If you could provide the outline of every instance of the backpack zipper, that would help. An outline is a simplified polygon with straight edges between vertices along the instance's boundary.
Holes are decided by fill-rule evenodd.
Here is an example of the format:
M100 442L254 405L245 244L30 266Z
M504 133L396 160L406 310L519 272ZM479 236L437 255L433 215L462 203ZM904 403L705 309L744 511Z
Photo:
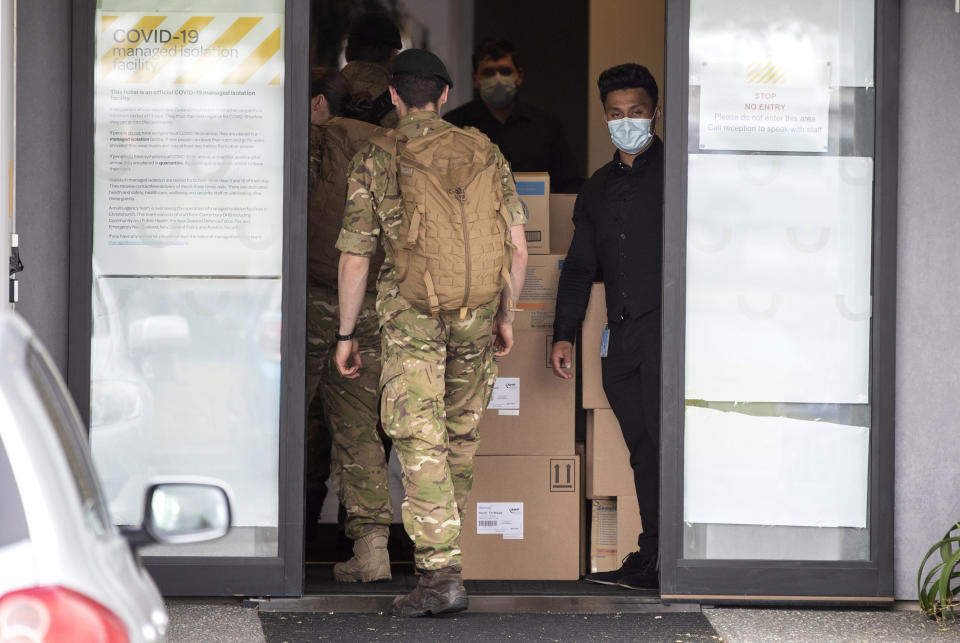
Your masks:
M470 236L467 223L464 206L464 199L458 199L461 215L465 254L465 281L464 296L460 312L460 318L463 319L466 315L468 298L469 298L472 279L471 268Z

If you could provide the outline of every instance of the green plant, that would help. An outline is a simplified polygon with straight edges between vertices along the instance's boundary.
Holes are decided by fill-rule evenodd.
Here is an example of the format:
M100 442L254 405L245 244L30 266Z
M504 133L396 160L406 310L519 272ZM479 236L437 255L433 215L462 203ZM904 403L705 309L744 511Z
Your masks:
M949 529L941 540L932 546L924 558L918 571L918 598L921 609L930 617L939 622L949 614L951 618L956 619L955 607L960 606L960 521ZM939 553L940 561L924 576L924 569L934 553Z

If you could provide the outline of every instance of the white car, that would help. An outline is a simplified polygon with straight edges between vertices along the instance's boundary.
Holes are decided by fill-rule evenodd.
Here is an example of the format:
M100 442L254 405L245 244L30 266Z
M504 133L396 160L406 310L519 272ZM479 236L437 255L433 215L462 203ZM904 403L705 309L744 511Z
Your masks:
M190 543L225 536L231 523L230 493L219 481L184 478L155 480L147 487L143 520L139 527L120 531L113 525L92 462L86 434L69 393L46 352L25 323L14 314L0 313L0 643L101 641L106 643L164 641L168 620L161 594L136 557L135 548L150 543Z

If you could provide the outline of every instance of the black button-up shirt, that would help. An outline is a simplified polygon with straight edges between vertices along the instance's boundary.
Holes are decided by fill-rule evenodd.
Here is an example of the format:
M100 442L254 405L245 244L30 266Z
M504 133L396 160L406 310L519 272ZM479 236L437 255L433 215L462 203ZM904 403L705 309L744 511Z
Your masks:
M636 318L661 306L663 198L663 144L656 136L649 147L634 160L632 167L622 163L617 152L613 160L596 171L581 189L574 207L574 237L563 265L559 282L554 327L554 341L573 341L584 316L593 280L603 280L605 287L608 321L614 323L630 318Z
M447 121L459 127L469 126L477 128L497 144L515 172L549 172L551 181L551 191L559 193L576 193L584 182L564 133L560 120L548 113L519 101L511 114L503 124L491 114L481 99L477 98L443 115Z

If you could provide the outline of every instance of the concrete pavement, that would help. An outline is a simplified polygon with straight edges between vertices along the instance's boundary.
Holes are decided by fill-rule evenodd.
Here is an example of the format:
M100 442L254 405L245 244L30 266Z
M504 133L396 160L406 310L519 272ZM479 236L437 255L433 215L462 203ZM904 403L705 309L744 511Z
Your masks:
M936 624L917 611L900 609L885 610L798 609L715 608L702 611L723 640L733 643L767 643L806 642L840 643L865 642L960 641L960 621ZM266 641L256 609L242 606L240 599L169 599L167 603L171 622L167 637L170 643L261 643ZM910 607L899 603L897 608Z

